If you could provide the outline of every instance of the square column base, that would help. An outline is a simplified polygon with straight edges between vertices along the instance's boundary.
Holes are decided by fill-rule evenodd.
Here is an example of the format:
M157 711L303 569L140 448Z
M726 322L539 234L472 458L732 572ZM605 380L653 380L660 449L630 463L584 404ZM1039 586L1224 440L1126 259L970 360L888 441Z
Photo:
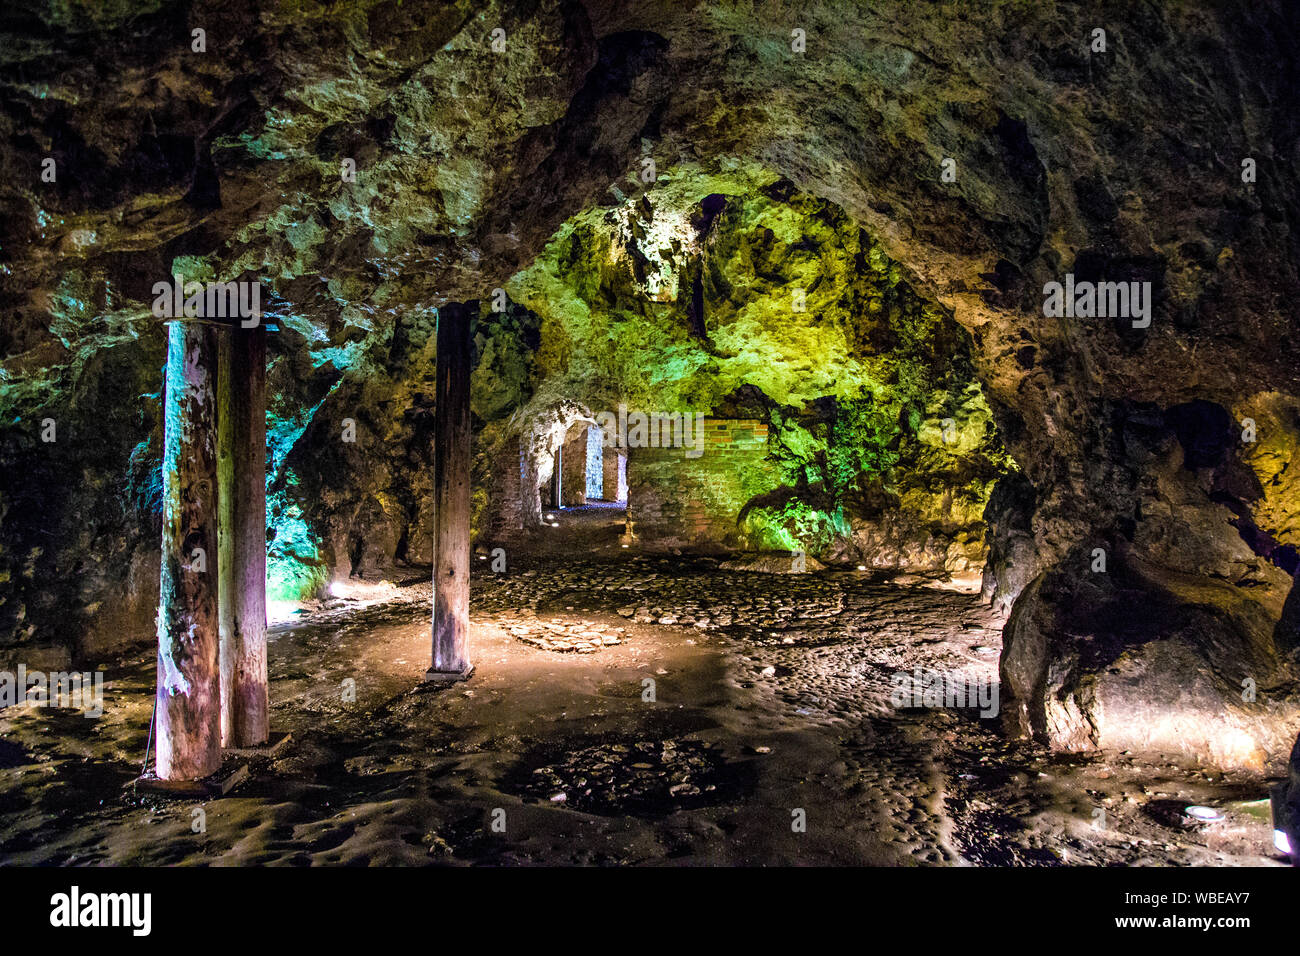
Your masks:
M236 787L250 779L251 774L247 764L241 764L233 768L227 766L200 780L164 780L149 772L126 783L122 789L143 790L151 793L183 799L210 799L226 796Z
M425 683L437 685L449 685L467 680L471 677L475 669L474 665L470 665L466 670L458 672L440 671L429 669L426 673L424 679Z

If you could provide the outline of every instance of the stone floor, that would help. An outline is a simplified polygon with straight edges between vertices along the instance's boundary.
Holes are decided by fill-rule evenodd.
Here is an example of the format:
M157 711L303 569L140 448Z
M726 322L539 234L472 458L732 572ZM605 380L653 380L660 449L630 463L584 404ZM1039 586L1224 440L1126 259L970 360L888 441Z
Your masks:
M350 594L305 609L271 631L272 728L293 733L282 753L250 759L251 778L222 800L177 800L126 788L144 756L154 680L150 652L110 670L105 716L91 721L73 712L23 707L0 712L0 863L553 864L1274 865L1262 778L1205 772L1153 754L1051 755L1004 739L995 720L968 708L896 708L891 698L896 674L932 671L995 680L1001 623L970 594L834 571L789 575L721 571L713 560L620 555L594 562L538 555L496 575L478 561L473 591L473 680L441 691L419 682L429 657L428 583ZM1226 819L1209 825L1191 821L1181 810L1193 802L1222 808Z

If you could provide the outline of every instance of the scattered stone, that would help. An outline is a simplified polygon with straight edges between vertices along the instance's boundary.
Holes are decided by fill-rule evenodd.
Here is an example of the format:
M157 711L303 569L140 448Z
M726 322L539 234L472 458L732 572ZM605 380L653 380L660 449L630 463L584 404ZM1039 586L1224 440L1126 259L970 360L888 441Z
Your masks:
M801 574L825 569L825 565L811 556L797 556L788 552L773 552L737 558L722 562L719 566L720 570L776 574Z
M525 774L516 774L507 780L507 789L527 797L560 802L584 812L618 816L634 813L643 816L661 816L723 798L735 790L721 770L725 767L716 749L696 740L640 740L627 744L606 744L560 755L556 759ZM636 759L629 762L624 755L635 751Z

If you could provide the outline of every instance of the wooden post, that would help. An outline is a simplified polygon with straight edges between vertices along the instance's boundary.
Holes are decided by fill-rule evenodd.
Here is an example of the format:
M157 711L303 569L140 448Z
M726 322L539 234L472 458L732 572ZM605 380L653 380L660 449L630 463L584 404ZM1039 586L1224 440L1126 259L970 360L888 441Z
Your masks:
M220 331L217 417L219 501L221 729L223 746L244 748L266 743L269 734L266 642L265 415L265 331L260 326L250 329L235 327Z
M241 327L234 330L234 369L237 381L233 411L236 445L235 493L236 497L234 560L234 593L233 742L236 747L253 747L267 742L269 734L269 703L266 628L266 331L260 325L250 329Z
M223 748L233 746L233 707L235 626L235 555L237 497L235 487L236 455L235 421L233 411L234 393L241 386L236 383L233 365L233 331L228 328L213 329L217 347L216 403L217 478L218 602L220 697L220 739Z
M156 772L164 780L198 780L216 771L221 761L218 653L218 614L217 471L213 372L217 358L212 329L198 323L179 320L169 324L164 408L163 513L156 702Z
M434 602L432 632L432 665L425 679L451 681L467 679L473 669L468 656L470 537L470 466L471 456L470 381L471 361L468 308L451 302L439 310L437 325L434 494L435 510L434 577Z

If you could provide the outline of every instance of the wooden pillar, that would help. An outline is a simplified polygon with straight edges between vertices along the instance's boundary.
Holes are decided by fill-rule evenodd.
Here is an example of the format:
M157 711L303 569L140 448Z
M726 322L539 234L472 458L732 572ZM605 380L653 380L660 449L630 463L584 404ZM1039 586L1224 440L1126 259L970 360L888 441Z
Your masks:
M266 640L265 366L265 330L259 326L251 329L236 327L221 331L217 416L219 497L220 607L221 739L224 747L251 747L266 743L269 733Z
M233 408L236 385L233 364L233 330L222 328L214 330L217 345L216 408L218 534L218 606L220 697L220 738L222 747L232 747L234 708L233 704L234 632L235 627L234 598L235 591L234 570L236 496L235 487L236 452Z
M221 759L219 726L217 480L214 374L217 358L213 330L199 323L177 320L169 324L164 407L163 512L156 702L156 775L165 780L198 780L218 770Z
M450 303L439 310L437 325L434 494L435 510L434 575L434 602L432 632L432 665L425 679L454 681L467 678L473 669L468 656L470 537L470 464L471 456L469 311L462 304Z
M235 483L238 505L236 515L237 537L235 547L235 595L234 744L243 748L267 743L269 733L269 702L266 627L266 570L267 548L266 523L266 330L260 326L235 329L235 372L246 385L235 394L234 413L238 453Z

